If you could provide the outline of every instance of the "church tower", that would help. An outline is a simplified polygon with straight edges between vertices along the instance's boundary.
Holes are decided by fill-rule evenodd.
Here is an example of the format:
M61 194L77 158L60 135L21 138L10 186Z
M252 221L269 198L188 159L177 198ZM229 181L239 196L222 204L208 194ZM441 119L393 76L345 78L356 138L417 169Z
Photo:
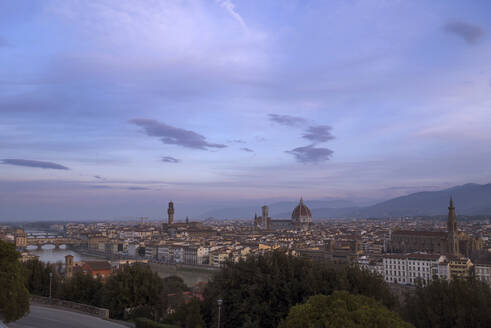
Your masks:
M450 203L448 209L449 209L447 226L448 230L448 243L449 253L454 255L458 255L459 251L458 238L458 233L456 216L455 212L455 208L453 204L453 200L454 199L450 198Z
M170 201L168 207L168 212L167 210L168 216L168 224L171 225L173 224L174 218L174 206L172 201Z

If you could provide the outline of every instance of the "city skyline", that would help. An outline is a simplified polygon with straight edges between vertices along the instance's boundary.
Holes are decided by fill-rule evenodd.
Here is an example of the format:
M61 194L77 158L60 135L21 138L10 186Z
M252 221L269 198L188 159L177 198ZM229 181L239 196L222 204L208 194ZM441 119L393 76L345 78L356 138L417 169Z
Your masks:
M491 80L490 4L484 1L465 3L454 1L429 2L343 1L326 3L318 1L259 2L219 0L215 1L45 1L41 2L13 1L0 4L0 133L0 221L15 219L105 218L127 216L164 216L166 203L171 199L191 213L247 202L308 199L346 199L362 205L418 191L438 190L471 182L483 184L491 182L490 160Z

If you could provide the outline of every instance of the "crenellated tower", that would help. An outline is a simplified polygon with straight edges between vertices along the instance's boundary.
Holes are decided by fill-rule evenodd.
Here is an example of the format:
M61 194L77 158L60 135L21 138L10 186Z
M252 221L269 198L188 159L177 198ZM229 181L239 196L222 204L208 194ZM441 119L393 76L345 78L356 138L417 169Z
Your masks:
M457 226L457 221L452 196L450 199L450 203L448 209L449 210L448 217L447 225L448 233L448 248L449 253L454 255L458 255L459 251L458 231Z
M168 216L168 224L171 225L173 224L174 218L174 206L172 201L170 201L168 205L168 212L167 210Z

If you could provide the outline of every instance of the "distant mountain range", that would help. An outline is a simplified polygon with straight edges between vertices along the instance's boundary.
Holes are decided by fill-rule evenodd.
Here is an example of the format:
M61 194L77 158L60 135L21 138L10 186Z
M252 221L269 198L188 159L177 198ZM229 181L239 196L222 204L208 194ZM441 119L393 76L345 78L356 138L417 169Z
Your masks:
M390 217L443 215L449 213L447 209L450 197L453 197L457 213L463 215L491 215L491 183L483 185L470 183L438 191L418 192L384 201L371 206L361 207L354 206L352 202L345 200L321 200L305 201L306 205L310 208L314 219L348 217ZM205 213L204 217L225 218L252 218L255 212L260 215L256 206L245 206L212 210ZM299 202L286 201L269 204L269 213L274 218L289 218L293 209Z

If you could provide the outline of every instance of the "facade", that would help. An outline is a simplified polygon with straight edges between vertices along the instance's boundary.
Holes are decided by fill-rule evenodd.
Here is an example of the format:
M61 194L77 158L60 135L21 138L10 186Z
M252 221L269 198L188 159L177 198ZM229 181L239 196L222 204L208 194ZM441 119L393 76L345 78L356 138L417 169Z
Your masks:
M387 282L408 285L416 285L420 282L424 286L436 277L443 279L449 279L448 272L448 264L445 257L446 256L434 254L406 254L408 255L391 254L383 257L384 279Z
M470 259L465 257L453 256L452 255L449 259L449 270L451 279L458 278L463 278L471 276L471 272L473 265Z
M426 252L440 254L449 254L455 256L463 255L468 256L474 251L481 249L482 243L479 238L475 238L462 232L458 231L455 209L452 197L448 209L447 232L433 231L419 231L397 230L392 232L390 236L389 251L395 253Z
M25 232L21 229L17 229L15 233L15 243L16 247L22 248L27 246L27 236Z
M74 266L73 257L72 255L66 255L65 258L65 278L67 279L71 279L73 275L73 270Z
M491 262L477 261L474 264L474 271L475 277L479 280L484 282L491 286Z

